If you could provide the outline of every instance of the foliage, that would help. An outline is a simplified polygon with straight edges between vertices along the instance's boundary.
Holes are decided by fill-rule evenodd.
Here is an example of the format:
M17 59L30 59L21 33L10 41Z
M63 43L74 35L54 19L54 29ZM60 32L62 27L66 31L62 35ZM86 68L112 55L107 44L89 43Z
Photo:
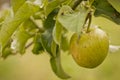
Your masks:
M50 60L51 66L55 74L59 77L65 79L70 78L70 76L64 72L64 71L61 65L61 58L60 60L61 51L68 51L69 49L69 44L71 37L72 34L75 33L81 34L83 28L87 23L88 21L88 26L90 25L91 21L91 16L102 16L114 22L119 25L120 23L120 7L119 2L120 0L11 0L11 7L8 11L4 11L2 16L0 16L0 50L1 58L5 58L10 55L18 53L23 54L24 54L26 49L32 44L33 46L32 52L37 55L44 51L50 55ZM33 41L31 42L28 40L32 39Z

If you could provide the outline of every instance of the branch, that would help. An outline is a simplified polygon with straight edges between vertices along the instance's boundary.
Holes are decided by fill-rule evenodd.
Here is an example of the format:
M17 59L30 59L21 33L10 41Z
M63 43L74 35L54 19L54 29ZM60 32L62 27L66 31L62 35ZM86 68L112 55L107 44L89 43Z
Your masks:
M29 48L33 43L33 41L31 42L27 45L26 44L25 49Z

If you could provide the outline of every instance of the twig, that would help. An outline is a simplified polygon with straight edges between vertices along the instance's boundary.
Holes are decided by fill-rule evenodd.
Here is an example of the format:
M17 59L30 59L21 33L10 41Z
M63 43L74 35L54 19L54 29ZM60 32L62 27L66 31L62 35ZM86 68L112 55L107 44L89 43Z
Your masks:
M26 49L30 47L33 43L33 41L29 43L25 48Z

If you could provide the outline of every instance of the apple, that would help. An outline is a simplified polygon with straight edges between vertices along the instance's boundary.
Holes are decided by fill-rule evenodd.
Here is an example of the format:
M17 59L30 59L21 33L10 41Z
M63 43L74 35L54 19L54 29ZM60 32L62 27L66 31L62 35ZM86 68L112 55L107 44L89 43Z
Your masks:
M94 68L101 64L103 62L107 55L109 47L109 40L108 36L104 31L97 27L90 27L88 32L86 28L81 35L80 35L76 33L73 34L70 41L70 54L72 54L72 56L76 63L80 66L87 68Z

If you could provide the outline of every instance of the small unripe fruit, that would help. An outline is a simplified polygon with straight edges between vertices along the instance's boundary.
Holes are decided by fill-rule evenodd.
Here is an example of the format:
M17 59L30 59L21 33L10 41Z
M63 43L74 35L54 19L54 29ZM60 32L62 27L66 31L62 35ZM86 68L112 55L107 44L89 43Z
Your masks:
M70 52L72 55L76 63L81 66L87 68L94 68L101 64L104 60L107 55L109 47L109 42L108 35L102 30L98 28L92 27L91 26L88 32L86 32L86 31L79 36L77 33L74 33L71 39L70 44Z

